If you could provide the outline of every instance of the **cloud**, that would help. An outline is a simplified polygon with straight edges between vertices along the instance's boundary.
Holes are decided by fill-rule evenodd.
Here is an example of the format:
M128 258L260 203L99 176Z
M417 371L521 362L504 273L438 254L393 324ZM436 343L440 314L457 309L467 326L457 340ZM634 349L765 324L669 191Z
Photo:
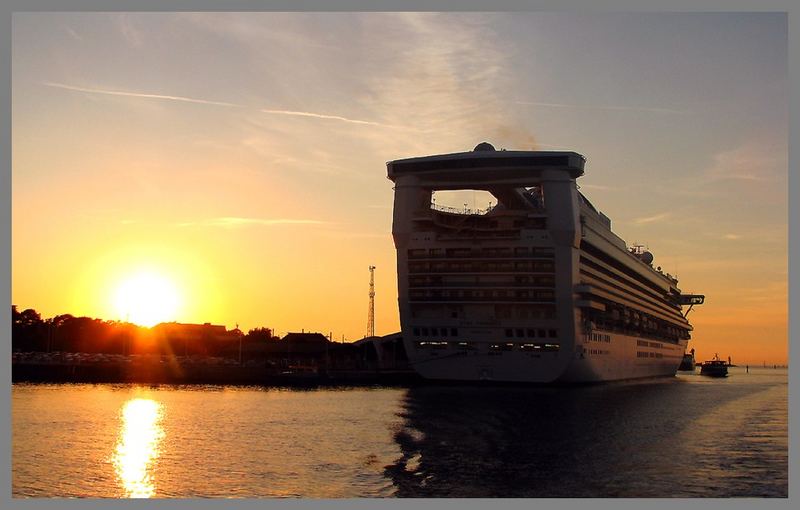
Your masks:
M671 216L669 212L665 212L654 216L638 218L633 220L633 224L640 225L648 224L664 220Z
M381 66L365 76L367 92L360 97L359 104L371 109L388 122L394 124L410 124L428 135L369 140L384 153L416 154L462 147L465 152L484 139L499 147L530 149L538 145L534 135L528 127L531 119L508 104L506 90L512 87L507 70L514 65L506 51L500 46L501 38L490 25L493 15L485 13L404 13L365 14L360 17L361 31L370 43L365 56Z
M542 107L557 108L582 109L587 109L613 111L631 111L646 112L668 114L687 114L687 111L666 108L652 107L622 106L598 105L585 105L558 103L537 102L525 101L515 101L516 104Z
M787 160L787 151L783 148L770 147L767 143L762 143L755 140L751 140L731 150L720 152L714 155L714 164L707 169L704 176L708 182L721 181L743 181L749 183L776 181L785 176L784 172L788 169Z
M70 36L76 40L81 41L83 41L83 37L78 34L77 32L70 27L69 26L65 26L64 28Z
M733 234L727 234L723 236L724 239L729 240L738 240L742 238L742 236L741 235Z
M229 228L233 228L249 226L303 225L317 225L330 224L330 222L310 219L300 219L278 218L271 219L263 218L231 217L219 217L197 222L182 222L175 225L180 227L195 226L211 226Z
M140 30L136 28L132 22L131 16L122 12L115 18L116 24L122 35L128 43L130 45L134 47L141 47L143 44L143 40L144 36Z
M44 85L69 90L89 93L142 98L168 100L185 102L203 104L232 107L241 107L243 106L232 103L192 98L181 96L142 93L136 92L113 90L80 87L54 82L43 82Z
M386 127L391 127L395 128L398 126L392 126L375 122L349 118L338 116L299 111L275 110L261 109L260 112L270 114L308 117L320 119L344 121L348 123Z
M171 95L145 93L137 92L81 87L55 82L41 82L46 86L87 93L131 97L137 98L166 100L238 108L248 108L243 105L234 103ZM347 118L340 116L300 111L261 109L257 110L262 113L281 115L306 117L327 120L332 120L355 124L365 125L398 129L413 129L364 120Z
M603 191L614 190L618 188L616 188L611 186L592 184L581 184L580 189L598 190Z

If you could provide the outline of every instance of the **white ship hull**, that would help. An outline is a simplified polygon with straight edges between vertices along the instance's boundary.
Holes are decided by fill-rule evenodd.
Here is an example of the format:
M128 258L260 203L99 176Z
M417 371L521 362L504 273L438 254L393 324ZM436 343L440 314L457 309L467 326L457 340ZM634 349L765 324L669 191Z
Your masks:
M398 288L401 330L410 365L423 377L435 380L547 383L556 382L593 382L676 375L692 330L680 307L685 304L701 304L704 296L683 295L677 287L677 279L652 266L652 254L630 249L611 229L611 222L577 190L576 178L583 174L584 157L572 152L496 151L485 143L472 152L389 161L389 176L395 183L393 236L397 252ZM482 212L436 207L432 197L435 191L473 189L491 192L498 204Z
M592 340L592 333L582 335L581 341L575 343L575 347L567 352L561 350L549 352L523 351L518 349L509 351L493 351L478 348L473 351L458 350L457 345L441 349L429 349L421 352L417 349L412 350L415 354L409 361L416 371L426 379L448 381L485 381L531 383L558 383L597 382L669 376L675 375L686 346L686 341L676 344L654 341L617 333L596 331L598 340ZM648 342L646 347L641 342Z

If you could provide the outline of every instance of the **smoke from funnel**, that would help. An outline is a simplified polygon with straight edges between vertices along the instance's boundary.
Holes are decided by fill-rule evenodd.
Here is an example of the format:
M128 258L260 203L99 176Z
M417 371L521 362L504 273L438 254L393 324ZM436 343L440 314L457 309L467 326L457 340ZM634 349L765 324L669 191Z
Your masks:
M498 126L492 132L492 136L498 147L508 148L510 150L538 150L538 144L534 136L526 129L507 126Z

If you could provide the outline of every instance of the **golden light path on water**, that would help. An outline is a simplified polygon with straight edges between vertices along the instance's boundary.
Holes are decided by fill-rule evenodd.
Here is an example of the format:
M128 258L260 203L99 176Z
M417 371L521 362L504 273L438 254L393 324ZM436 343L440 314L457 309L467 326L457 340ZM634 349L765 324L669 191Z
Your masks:
M160 453L160 445L164 432L160 424L162 416L162 405L154 400L142 398L134 398L125 403L121 411L121 424L120 435L113 456L113 463L127 497L132 498L149 498L155 494L155 486L153 474L153 465Z

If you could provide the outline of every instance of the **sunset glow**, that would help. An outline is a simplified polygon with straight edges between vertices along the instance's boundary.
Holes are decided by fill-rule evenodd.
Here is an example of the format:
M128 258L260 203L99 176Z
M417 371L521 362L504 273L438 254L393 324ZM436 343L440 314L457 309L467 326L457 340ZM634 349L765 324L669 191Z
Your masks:
M681 291L706 295L706 304L691 311L692 341L700 360L719 352L739 363L785 363L788 359L788 96L786 18L774 14L614 13L580 16L565 13L122 13L16 13L13 26L12 121L12 304L40 311L45 318L64 313L148 324L172 320L249 328L268 327L283 335L290 331L316 331L352 341L365 335L370 264L375 266L375 333L382 336L399 331L396 255L391 233L393 193L385 162L402 158L468 151L484 139L501 150L574 150L588 158L579 189L612 223L612 230L629 244L643 243L664 271L678 276ZM486 208L491 200L477 193L436 200L442 206ZM152 276L137 275L140 267L151 268Z
M175 320L181 301L177 290L172 282L167 278L154 272L140 272L129 276L122 281L117 288L114 297L114 307L119 316L124 317L125 321L149 327L159 323Z

